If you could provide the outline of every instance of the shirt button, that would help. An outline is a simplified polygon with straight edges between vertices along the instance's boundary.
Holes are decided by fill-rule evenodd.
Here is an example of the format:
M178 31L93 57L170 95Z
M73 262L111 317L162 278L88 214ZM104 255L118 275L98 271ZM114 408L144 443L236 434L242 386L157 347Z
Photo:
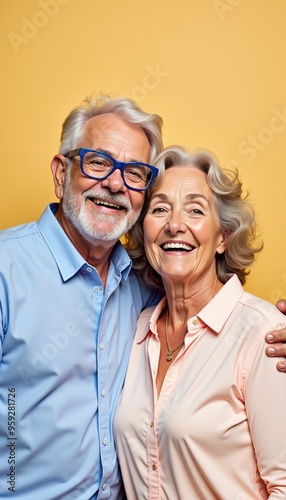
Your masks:
M197 325L198 323L198 319L196 318L192 321L193 325Z
M150 423L150 427L153 427L154 425L154 421L151 421Z
M104 389L101 394L103 396L101 397L106 397L106 392Z
M99 346L99 347L102 351L104 348L104 343L100 343Z
M156 465L154 463L152 466L153 471L157 470L156 469Z
M106 446L108 443L108 439L106 438L104 438L103 441L104 446Z
M86 271L90 273L91 271L92 273L92 268L91 267L87 267L86 270Z
M102 486L102 490L106 490L107 489L107 485L105 482Z
M93 287L94 292L97 292L95 293L99 292L99 287L98 286L94 286L94 289Z

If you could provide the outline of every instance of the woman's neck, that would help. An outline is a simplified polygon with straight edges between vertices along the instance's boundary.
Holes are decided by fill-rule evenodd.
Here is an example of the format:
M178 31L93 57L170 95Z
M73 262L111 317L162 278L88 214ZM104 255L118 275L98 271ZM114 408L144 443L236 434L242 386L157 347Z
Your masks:
M187 321L190 317L195 316L207 305L223 286L223 285L219 280L216 274L212 276L209 274L196 281L192 281L192 279L184 280L164 280L164 284L169 312L170 318L175 316L179 323Z

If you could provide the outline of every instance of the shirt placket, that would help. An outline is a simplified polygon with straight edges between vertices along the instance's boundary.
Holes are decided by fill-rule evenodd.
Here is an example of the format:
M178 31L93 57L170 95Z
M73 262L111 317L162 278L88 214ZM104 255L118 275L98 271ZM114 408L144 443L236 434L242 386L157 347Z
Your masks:
M158 367L160 352L160 343L157 335L153 334L150 337L148 347L148 353L152 376L153 392L153 407L150 416L150 420L147 439L148 463L148 472L149 500L157 500L161 498L160 460L159 455L158 428L158 422L163 412L167 402L176 382L179 372L181 360L185 352L198 337L202 326L197 317L193 317L188 322L188 333L186 337L185 347L179 354L169 368L165 376L163 384L158 399L157 395L156 382Z
M97 498L98 500L110 497L111 493L110 488L110 479L113 467L111 458L115 451L113 439L110 433L110 405L109 382L109 373L108 369L109 365L109 355L107 346L108 342L108 338L104 329L100 327L100 321L98 327L97 361L98 367L98 414L99 436L99 441L102 469L102 478ZM104 291L103 286L98 291L96 286L94 287L95 297L95 301L102 301L102 305L100 319L102 315L107 302L110 296L120 284L122 274L118 273L113 276L112 284Z
M157 396L156 381L160 350L160 343L158 337L153 334L150 337L148 345L148 354L152 377L153 393L153 405L150 414L149 424L147 436L147 456L148 478L148 486L149 494L148 496L149 500L158 500L160 497L160 476L159 465L158 448L156 427L157 409Z
M99 444L102 468L102 478L98 498L106 498L110 496L110 487L107 478L110 474L110 443L109 420L109 405L108 382L108 355L106 347L104 332L100 330L100 322L105 303L104 290L103 286L97 272L94 268L87 266L86 270L90 277L94 306L94 329L97 346L96 352L98 372L97 370L98 384L98 395L97 399L98 403L98 414Z

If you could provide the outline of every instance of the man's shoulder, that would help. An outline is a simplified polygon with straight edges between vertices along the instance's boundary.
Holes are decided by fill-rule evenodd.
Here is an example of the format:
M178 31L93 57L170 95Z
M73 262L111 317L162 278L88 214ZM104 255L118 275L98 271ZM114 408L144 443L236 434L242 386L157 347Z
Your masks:
M26 239L28 243L35 235L42 234L45 232L45 228L50 227L53 223L54 219L52 209L54 204L49 204L46 208L38 220L25 223L11 227L6 229L0 230L0 244L2 249L5 245L5 242L9 247L9 242L12 246L21 239Z
M135 287L135 290L145 297L148 297L148 301L144 307L147 307L152 305L156 305L162 298L165 294L165 292L150 285L146 284L136 272L131 269L130 274L129 272L128 282L131 287Z
M36 221L8 228L0 231L0 243L2 244L6 243L11 242L20 238L24 238L39 232L38 226Z

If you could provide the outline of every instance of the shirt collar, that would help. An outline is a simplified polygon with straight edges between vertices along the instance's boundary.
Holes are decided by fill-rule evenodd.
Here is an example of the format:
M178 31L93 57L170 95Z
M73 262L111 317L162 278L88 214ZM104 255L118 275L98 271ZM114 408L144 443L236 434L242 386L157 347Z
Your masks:
M38 226L41 233L51 251L62 277L64 281L66 281L76 274L83 266L89 265L76 249L54 216L58 208L58 203L51 203L45 210L38 222ZM126 281L132 266L132 263L127 253L121 243L118 241L112 251L110 258L112 261L114 266L122 276L122 278Z
M157 305L158 306L152 306L153 311L150 318L150 308L145 309L142 313L141 312L140 318L144 317L146 315L150 320L151 321L146 321L142 330L138 335L137 338L137 343L138 343L142 342L145 338L149 330L158 337L157 326L157 321L166 305L167 301L165 295L161 300Z
M236 275L232 275L220 290L213 298L197 315L199 319L217 333L220 332L237 303L244 292L241 283ZM141 331L137 338L138 343L142 342L146 336L149 330L157 336L157 322L160 315L166 305L166 297L164 297L154 309L147 327ZM196 330L200 328L200 324L197 326L197 323L193 323L197 327L192 327L192 322L193 318L188 319L188 330ZM143 315L144 311L140 314Z
M214 331L218 334L220 332L237 303L244 292L241 283L236 275L232 275L220 290L206 306L201 310L197 316L200 319Z

